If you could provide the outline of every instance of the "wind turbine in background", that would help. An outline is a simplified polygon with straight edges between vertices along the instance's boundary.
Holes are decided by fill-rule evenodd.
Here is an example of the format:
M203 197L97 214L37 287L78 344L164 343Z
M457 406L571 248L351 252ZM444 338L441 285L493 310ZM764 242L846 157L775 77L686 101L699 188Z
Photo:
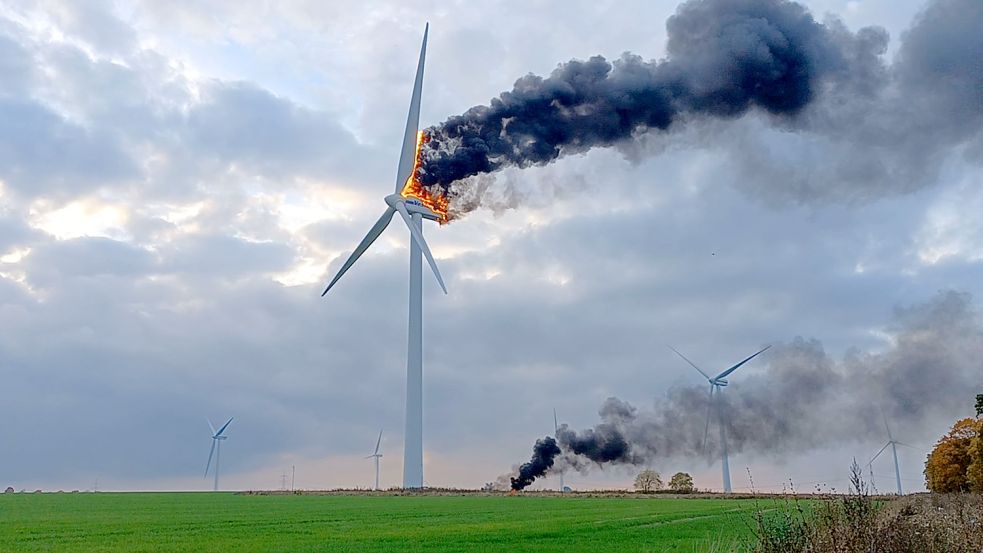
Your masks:
M215 460L214 481L213 491L218 491L219 487L219 472L220 446L221 442L229 438L223 434L234 418L230 418L217 432L208 418L206 420L212 433L212 444L204 475L206 478L214 455Z
M385 197L386 210L358 245L323 292L322 297L333 287L342 276L385 230L394 215L398 212L410 231L409 317L403 483L404 488L423 488L423 484L422 333L422 265L421 252L426 258L442 290L446 294L447 290L422 232L422 220L427 219L440 222L446 220L446 206L434 201L416 182L414 177L418 161L418 149L422 136L418 129L428 29L426 25L396 175L395 192Z
M728 453L726 437L726 422L723 411L724 407L721 399L722 389L728 385L727 377L742 366L771 347L769 345L720 373L716 377L711 377L673 347L667 346L675 353L700 373L710 384L707 416L703 444L704 450L706 447L711 416L714 405L714 393L716 389L718 398L716 402L717 412L720 430L722 473L724 493L731 493L732 489L729 468Z
M365 457L365 459L374 458L375 470L375 485L374 489L379 491L379 473L380 459L383 455L379 451L380 446L381 442L382 430L380 430L379 436L375 448L374 453L370 455Z
M558 423L556 411L554 407L553 411L554 419L554 438L558 440ZM563 493L564 491L564 477L563 472L561 469L559 472L559 484L560 492Z
M873 475L872 464L884 451L889 445L892 450L895 472L897 488L897 493L899 496L903 495L902 482L901 483L900 471L897 453L897 445L902 445L912 447L904 443L894 439L890 430L886 417L882 414L889 439L888 441L869 462L868 465L872 476Z

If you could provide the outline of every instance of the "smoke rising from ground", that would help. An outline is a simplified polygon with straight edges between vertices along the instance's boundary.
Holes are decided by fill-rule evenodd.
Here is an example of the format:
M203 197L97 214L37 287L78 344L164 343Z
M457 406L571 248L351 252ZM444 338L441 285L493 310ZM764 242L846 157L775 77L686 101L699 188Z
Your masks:
M931 443L959 416L972 416L973 399L983 388L983 325L968 293L946 292L923 304L898 310L887 329L891 345L881 352L850 351L841 361L828 356L819 340L798 338L776 346L753 362L766 367L747 374L750 365L735 372L722 395L722 409L727 417L728 449L733 453L747 452L759 456L781 456L789 452L854 442L887 440L882 413L891 421L894 438L911 443ZM708 389L699 374L681 360L661 370L691 373L695 385L670 389L651 411L643 411L614 396L605 401L599 412L601 422L593 428L577 432L562 424L556 437L563 454L554 458L556 468L584 470L592 466L651 464L662 458L719 455L718 418L713 415L706 452L702 445L708 405ZM723 368L701 367L713 375ZM688 356L699 364L697 351ZM736 362L744 352L734 352Z
M904 35L898 55L890 66L884 59L889 37L882 28L868 27L852 33L838 19L817 22L805 7L788 0L691 0L680 5L667 22L667 58L651 62L629 52L613 62L599 56L560 64L547 78L529 74L517 80L512 90L426 130L429 140L424 146L418 178L427 187L438 187L452 198L452 209L458 216L483 204L487 175L504 168L547 164L562 156L629 143L654 131L677 131L702 121L731 121L751 113L749 122L710 133L705 140L730 152L747 176L757 176L750 191L777 201L805 202L820 198L851 202L909 191L931 182L943 156L952 146L967 145L967 153L983 159L983 72L977 62L983 55L983 4L975 0L933 0ZM766 142L771 131L786 147L777 155Z
M561 452L554 438L548 436L536 441L533 450L533 455L530 461L521 465L516 476L510 478L511 490L520 490L526 487L534 481L534 479L546 473L554 465L554 460Z

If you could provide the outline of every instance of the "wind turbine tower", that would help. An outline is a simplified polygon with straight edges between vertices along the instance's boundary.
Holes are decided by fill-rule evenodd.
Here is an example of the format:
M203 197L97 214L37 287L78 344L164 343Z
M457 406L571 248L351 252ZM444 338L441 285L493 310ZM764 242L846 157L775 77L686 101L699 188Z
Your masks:
M379 485L380 463L380 459L383 455L379 451L380 446L381 442L382 430L380 430L379 436L373 454L365 457L365 459L374 458L375 470L375 483L374 490L378 491L380 489Z
M894 439L889 427L886 417L884 415L884 423L889 439L888 441L869 462L868 465L872 474L872 464L889 445L892 450L895 472L897 489L897 493L899 496L903 495L903 492L898 459L897 452L897 445L908 445Z
M722 477L724 493L732 493L729 465L726 431L726 421L723 402L721 396L724 387L728 385L727 377L746 363L771 347L769 345L715 376L711 377L681 353L669 345L669 348L701 374L710 384L707 416L704 437L704 450L706 447L711 415L715 405L719 424L721 447ZM717 399L714 403L714 394L717 390Z
M553 411L554 417L554 438L558 440L558 423L556 411L554 407ZM559 489L562 494L565 488L564 483L564 474L561 469L559 472Z
M428 24L424 33L397 170L395 192L384 198L387 209L361 241L323 292L323 297L388 226L394 214L398 212L410 231L409 314L407 361L406 406L404 445L403 488L423 488L423 381L422 342L422 254L427 260L442 290L448 292L422 232L422 220L446 221L446 205L430 196L414 179L418 161L418 149L423 137L418 129L428 30Z
M213 491L218 491L219 487L219 472L220 450L221 442L229 438L223 434L231 422L234 418L230 418L217 432L209 419L206 420L212 433L212 444L204 475L206 478L211 465L211 461L214 455L215 460L214 481Z

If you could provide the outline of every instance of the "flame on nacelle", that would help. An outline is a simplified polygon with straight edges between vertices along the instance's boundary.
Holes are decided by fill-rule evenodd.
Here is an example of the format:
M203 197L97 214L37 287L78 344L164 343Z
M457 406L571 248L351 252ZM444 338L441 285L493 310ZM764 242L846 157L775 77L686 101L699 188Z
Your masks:
M443 193L433 193L422 185L416 177L422 161L421 156L422 145L429 141L429 136L423 131L419 131L416 144L415 163L411 174L400 193L404 197L411 197L417 199L438 216L440 225L449 222L449 200Z

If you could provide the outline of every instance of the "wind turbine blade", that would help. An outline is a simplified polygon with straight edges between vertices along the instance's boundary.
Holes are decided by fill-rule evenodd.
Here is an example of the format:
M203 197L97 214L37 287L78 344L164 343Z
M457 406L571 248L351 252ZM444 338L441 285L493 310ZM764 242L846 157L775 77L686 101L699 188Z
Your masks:
M893 441L893 437L890 430L887 419L886 415L883 410L882 408L881 411L882 417L889 439L889 441Z
M675 353L695 369L703 376L708 380L710 380L709 376L681 353L671 346L666 346Z
M203 478L207 477L210 466L210 463L213 457L216 445L217 440L213 438L209 456L206 464L206 468L204 473Z
M232 421L234 419L230 417L226 423L222 426L214 436L217 437L222 435L222 434Z
M411 98L397 172L395 187L395 193L399 194L403 189L412 172L416 162L416 149L418 137L418 132L426 49L429 25L427 22L425 29Z
M373 455L379 454L378 453L381 442L382 431L381 429L379 435L375 449Z
M400 201L395 203L396 208L399 213L408 227L414 240L423 252L442 290L447 294L447 290L430 250L420 230L414 223L405 206L404 202Z
M396 211L390 206L377 221L358 245L326 288L322 293L322 297L329 291L342 276L371 245L381 234L386 228L395 212Z
M902 442L895 440L894 439L893 443L910 448L914 449L918 449L915 446Z
M207 422L209 427L211 431L211 435L214 436L216 432L215 428L214 427L210 421L210 419L206 418L206 422Z
M879 456L892 442L888 442L883 446L873 458L869 461L868 465L871 465Z
M708 406L704 437L703 443L703 447L704 453L706 450L707 443L708 437L708 433L713 402L713 393L715 386L711 383L708 402Z
M715 379L724 378L735 371L743 365L755 357L767 350L772 346L769 345L762 349L733 366L716 376Z

